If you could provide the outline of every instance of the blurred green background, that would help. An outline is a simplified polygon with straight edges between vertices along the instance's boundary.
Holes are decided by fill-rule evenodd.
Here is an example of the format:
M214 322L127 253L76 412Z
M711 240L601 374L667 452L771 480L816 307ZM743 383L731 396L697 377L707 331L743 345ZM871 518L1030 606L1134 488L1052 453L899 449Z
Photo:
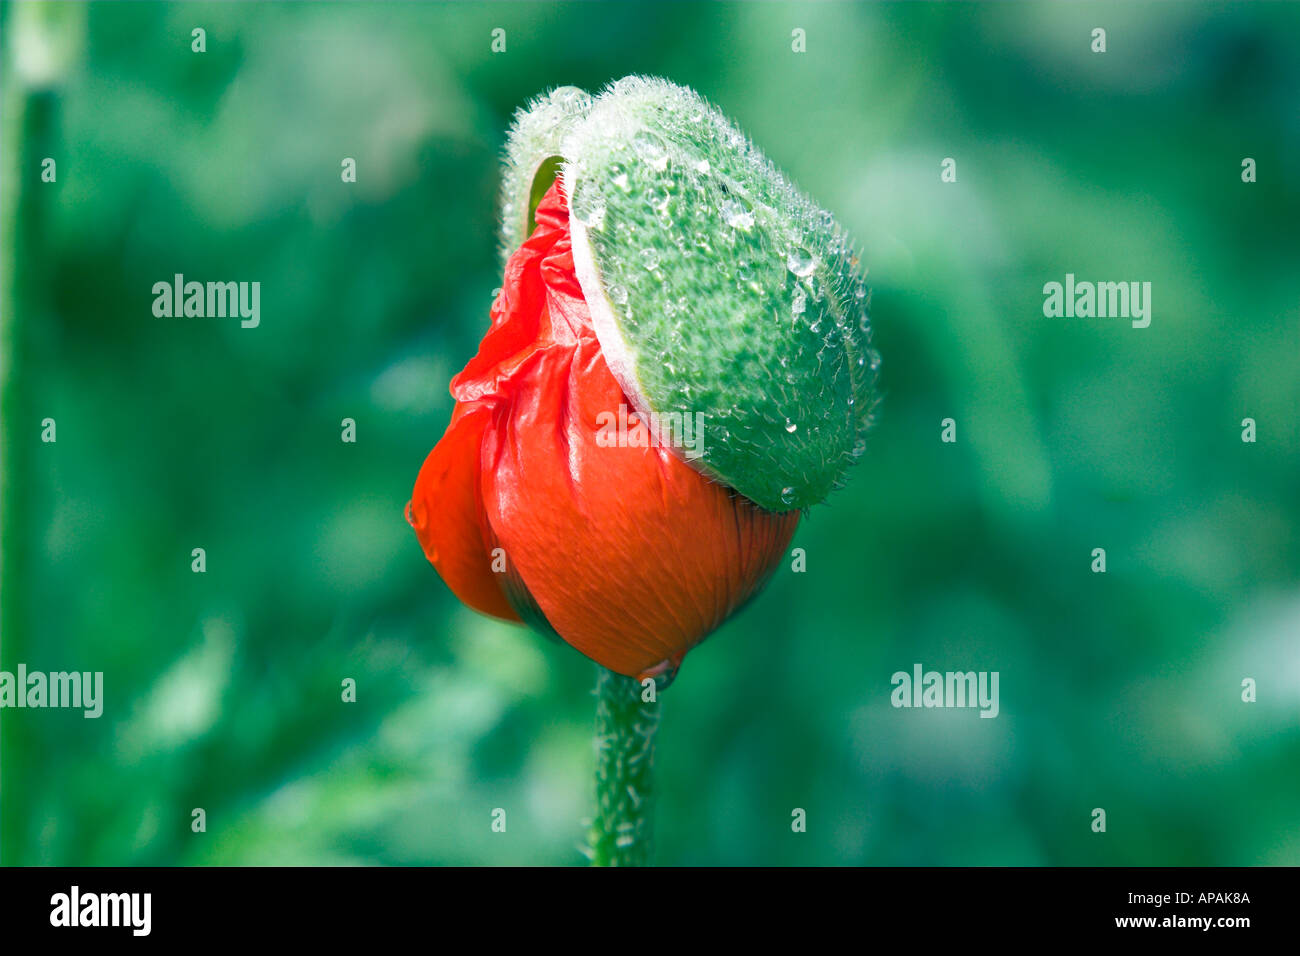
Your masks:
M449 379L475 351L499 277L495 245L499 150L513 110L550 85L600 86L630 72L660 74L708 95L857 236L869 267L884 394L879 426L849 484L799 527L808 572L783 567L759 599L691 655L663 701L657 860L663 864L1298 864L1300 848L1300 8L1294 4L206 4L98 3L0 7L3 55L4 528L0 667L105 672L105 716L50 710L0 711L0 853L5 864L577 864L590 795L593 666L575 652L461 608L425 560L402 514L418 469L450 416ZM918 662L934 670L999 670L1002 714L891 708L889 676ZM153 317L152 284L174 275L262 282L262 323ZM1153 282L1153 322L1141 331L1118 319L1045 319L1042 286L1065 277ZM341 183L341 158L357 159L358 182ZM958 443L939 442L944 417L957 420ZM342 418L357 420L357 444L340 442ZM57 420L57 444L39 441L43 418ZM40 182L44 156L57 159L57 183ZM1094 547L1107 549L1107 574L1090 572ZM944 157L957 159L957 183L939 181ZM1241 182L1242 158L1257 160L1258 183ZM191 53L192 28L207 30L207 53ZM1258 421L1258 442L1241 442L1242 418ZM207 573L190 572L194 547L207 549ZM1090 51L1095 26L1107 29L1107 53ZM1258 681L1258 702L1241 702L1244 677ZM790 831L794 807L807 810L807 833ZM507 833L490 830L495 807L508 810ZM206 809L207 832L190 832L193 808ZM1091 832L1094 807L1107 810L1107 833ZM339 699L345 677L358 682L356 704ZM490 52L494 27L506 29L506 53ZM793 28L806 30L807 53L791 52Z

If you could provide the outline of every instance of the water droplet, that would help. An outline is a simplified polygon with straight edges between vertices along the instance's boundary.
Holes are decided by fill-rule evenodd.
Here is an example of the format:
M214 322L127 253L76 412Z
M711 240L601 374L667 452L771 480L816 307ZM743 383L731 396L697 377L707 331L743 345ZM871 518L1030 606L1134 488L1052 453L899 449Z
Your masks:
M812 273L816 264L815 257L807 250L801 247L796 246L791 249L787 255L786 263L789 270L795 275L801 278L806 277Z
M859 458L864 454L867 446L866 438L858 438L854 444L851 453L852 457Z
M856 298L860 300L865 298L866 294L865 287L859 283L855 289L854 294Z
M580 88L570 86L557 88L551 92L551 101L563 107L582 107L588 105L590 98L589 94Z
M702 159L695 164L696 171L705 175L709 174L711 170L711 163L706 159Z
M801 285L796 285L794 288L792 304L792 311L794 315L800 315L805 311L807 300L807 293Z
M722 203L721 211L725 222L734 229L749 231L754 226L754 218L747 203L742 200L728 199Z
M671 181L661 181L660 183L647 190L645 196L646 203L651 209L660 214L660 218L667 218L671 226L671 219L668 215L672 198L673 185Z
M628 300L628 290L622 286L615 285L608 288L609 296L612 302L617 305L625 305ZM860 365L862 360L859 360Z
M794 501L794 487L786 486L781 491L781 499L783 503L789 505Z
M614 185L625 193L630 191L630 184L626 168L621 163L615 162L610 165L609 170L609 174Z
M642 133L634 137L633 146L639 157L654 170L660 172L666 170L668 163L668 155L662 144L650 134Z
M869 316L864 312L860 315L859 324L859 329L863 332L868 332L870 329L870 323Z
M660 256L658 251L652 248L642 249L641 255L644 267L648 270L652 271L658 268L660 261Z
M796 423L788 419L787 418L785 426L786 433L793 433L797 431L798 427L797 423Z
M591 229L600 230L604 223L606 208L595 196L595 191L588 189L579 192L572 205L574 218L583 225Z

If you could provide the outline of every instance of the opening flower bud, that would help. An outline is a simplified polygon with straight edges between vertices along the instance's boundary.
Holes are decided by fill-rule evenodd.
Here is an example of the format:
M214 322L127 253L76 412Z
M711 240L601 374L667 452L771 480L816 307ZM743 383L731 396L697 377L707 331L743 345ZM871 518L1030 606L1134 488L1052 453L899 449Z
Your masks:
M551 92L518 116L508 147L502 216L505 274L480 351L450 385L457 403L447 432L425 460L407 514L430 561L461 600L483 612L536 625L619 674L670 679L684 655L756 592L784 553L804 508L823 499L858 455L873 403L877 359L871 346L862 273L834 219L803 197L724 117L693 92L660 80L631 77L593 97L571 87Z

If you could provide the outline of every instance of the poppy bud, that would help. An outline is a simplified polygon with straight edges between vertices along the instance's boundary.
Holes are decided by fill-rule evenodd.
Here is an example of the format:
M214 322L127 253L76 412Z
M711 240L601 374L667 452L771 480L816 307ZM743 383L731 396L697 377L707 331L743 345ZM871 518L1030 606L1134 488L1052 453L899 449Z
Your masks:
M594 98L574 88L555 89L518 116L508 143L502 221L505 278L478 354L451 383L457 404L449 427L421 469L407 513L426 554L458 597L479 610L552 632L609 669L628 676L671 676L684 655L758 590L786 548L803 508L822 500L861 453L873 402L878 358L870 346L866 290L847 240L829 215L804 198L721 114L692 91L659 80L630 76Z

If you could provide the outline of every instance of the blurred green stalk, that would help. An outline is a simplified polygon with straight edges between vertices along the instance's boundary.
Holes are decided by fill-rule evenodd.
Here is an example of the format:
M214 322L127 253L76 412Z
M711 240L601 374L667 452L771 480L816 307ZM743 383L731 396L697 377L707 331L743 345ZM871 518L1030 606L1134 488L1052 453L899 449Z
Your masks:
M5 158L0 173L0 486L0 664L10 668L22 660L31 596L27 573L33 540L31 506L35 455L40 439L40 419L33 407L29 381L33 324L50 316L49 292L54 286L46 250L49 213L58 184L41 182L41 162L46 156L62 162L57 149L59 100L55 91L83 46L85 4L23 4L0 6L0 35L4 41L0 107L0 154ZM0 723L0 863L18 864L16 845L29 816L4 768L22 765L21 741L10 719Z

